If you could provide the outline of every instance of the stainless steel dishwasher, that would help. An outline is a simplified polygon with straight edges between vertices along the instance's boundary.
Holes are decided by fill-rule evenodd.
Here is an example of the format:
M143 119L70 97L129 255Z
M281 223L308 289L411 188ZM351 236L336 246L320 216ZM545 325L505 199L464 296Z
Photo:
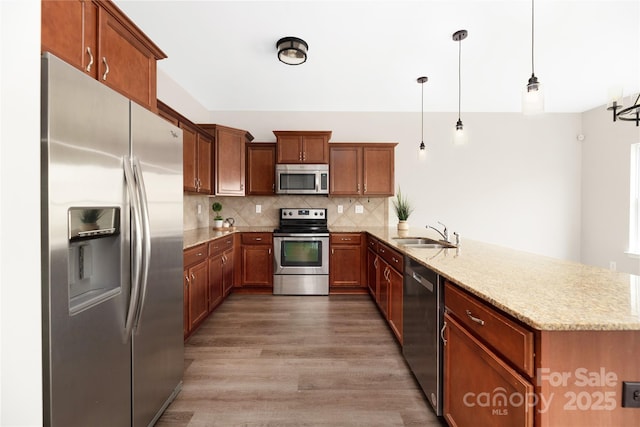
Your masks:
M438 416L442 415L443 379L443 352L440 337L440 332L442 328L444 311L442 286L439 275L407 256L405 260L403 294L403 355L424 393Z

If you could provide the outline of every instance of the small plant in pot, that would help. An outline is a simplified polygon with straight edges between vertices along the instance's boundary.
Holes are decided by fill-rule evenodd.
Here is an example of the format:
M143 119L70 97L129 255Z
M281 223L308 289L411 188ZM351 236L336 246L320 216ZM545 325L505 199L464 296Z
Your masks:
M398 219L399 220L397 228L404 231L408 230L409 228L407 221L410 215L414 209L409 202L407 197L402 194L399 187L397 192L396 197L392 202Z
M222 209L222 204L218 202L214 202L212 205L212 209L215 213L214 222L214 228L221 228L223 225L224 218L222 217L220 213Z

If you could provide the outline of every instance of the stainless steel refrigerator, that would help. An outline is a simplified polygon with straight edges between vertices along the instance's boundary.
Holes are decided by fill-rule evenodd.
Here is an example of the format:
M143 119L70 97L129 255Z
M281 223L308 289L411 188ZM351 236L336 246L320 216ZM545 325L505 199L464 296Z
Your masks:
M153 424L181 388L183 371L182 204L182 131L176 127L50 54L44 53L42 60L41 164L43 308L43 392L45 426L145 426Z

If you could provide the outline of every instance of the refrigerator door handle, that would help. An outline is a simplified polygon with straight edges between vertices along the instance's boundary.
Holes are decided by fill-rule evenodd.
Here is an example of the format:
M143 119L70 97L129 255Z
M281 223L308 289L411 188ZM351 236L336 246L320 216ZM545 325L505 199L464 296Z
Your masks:
M142 245L143 249L142 260L142 270L140 283L141 285L141 294L139 300L139 304L136 316L135 327L137 331L140 326L140 321L146 299L148 279L149 268L151 257L151 247L149 214L145 183L141 166L139 160L133 156L133 170L139 196L141 220L142 220Z
M124 156L123 160L126 185L132 209L132 220L135 224L135 231L134 235L135 241L135 252L132 258L133 267L131 285L131 292L125 327L125 341L128 341L132 336L132 332L138 309L138 305L142 264L142 253L143 249L142 234L143 228L138 195L135 189L135 185L133 169L130 160L128 156Z

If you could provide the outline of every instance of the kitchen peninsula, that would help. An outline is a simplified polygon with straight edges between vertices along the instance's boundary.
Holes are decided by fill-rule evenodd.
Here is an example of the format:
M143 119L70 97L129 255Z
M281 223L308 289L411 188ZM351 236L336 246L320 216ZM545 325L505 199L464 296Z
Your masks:
M622 406L623 382L640 382L640 367L636 362L640 347L640 284L638 277L585 265L518 251L466 239L458 248L419 248L405 247L396 243L396 228L374 227L332 227L331 232L365 233L438 273L445 281L446 325L442 334L445 343L445 418L453 425L467 425L472 418L477 425L570 426L635 425L640 417L640 409ZM203 228L185 231L185 249L228 234ZM235 232L269 232L269 227L241 227ZM432 236L426 229L409 230L409 236Z

